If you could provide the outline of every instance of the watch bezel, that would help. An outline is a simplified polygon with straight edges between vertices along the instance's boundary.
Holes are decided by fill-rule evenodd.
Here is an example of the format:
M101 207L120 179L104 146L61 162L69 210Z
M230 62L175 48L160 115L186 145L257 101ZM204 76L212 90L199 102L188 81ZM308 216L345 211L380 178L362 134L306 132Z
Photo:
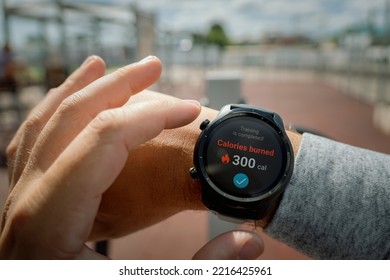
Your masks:
M280 117L273 113L252 108L243 108L237 107L227 111L221 111L222 115L218 116L204 128L199 137L194 150L194 164L202 184L203 185L209 186L218 194L227 199L239 202L257 202L279 194L284 190L292 175L293 164L294 156L291 144L285 131L282 123L277 123L281 121ZM264 122L274 129L279 136L281 141L284 145L285 155L285 165L281 167L284 170L278 174L282 175L277 177L281 178L272 188L261 194L253 197L241 197L227 193L215 184L206 170L205 160L209 136L222 123L230 119L245 116L253 117ZM277 121L275 116L278 116Z

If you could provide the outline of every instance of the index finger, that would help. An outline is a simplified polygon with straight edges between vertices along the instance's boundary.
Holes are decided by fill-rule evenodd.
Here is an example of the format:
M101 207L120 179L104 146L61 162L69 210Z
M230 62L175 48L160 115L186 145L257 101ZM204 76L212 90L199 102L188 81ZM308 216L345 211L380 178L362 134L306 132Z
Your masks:
M121 68L112 73L97 80L64 100L56 112L46 125L39 138L30 157L35 165L34 167L44 171L54 162L57 157L65 148L88 124L96 115L105 110L118 107L124 105L132 95L149 86L159 78L161 71L161 62L155 57L151 56L139 62L131 64Z
M25 122L20 127L8 147L7 152L10 186L13 187L19 178L30 156L29 150L30 151L34 145L40 133L61 102L70 95L86 86L97 79L103 76L105 71L105 63L99 56L89 56L84 62L84 63L69 76L64 83L57 88L51 89L45 97L29 114ZM18 161L18 165L14 163Z

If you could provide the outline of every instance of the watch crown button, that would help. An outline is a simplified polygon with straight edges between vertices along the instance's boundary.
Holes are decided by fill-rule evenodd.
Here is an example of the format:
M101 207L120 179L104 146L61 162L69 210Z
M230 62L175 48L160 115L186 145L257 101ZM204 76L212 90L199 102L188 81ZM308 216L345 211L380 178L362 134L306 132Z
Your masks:
M190 175L192 178L193 179L198 179L198 173L195 167L192 167L190 170Z
M208 119L204 120L200 125L200 129L203 130L207 127L210 122Z

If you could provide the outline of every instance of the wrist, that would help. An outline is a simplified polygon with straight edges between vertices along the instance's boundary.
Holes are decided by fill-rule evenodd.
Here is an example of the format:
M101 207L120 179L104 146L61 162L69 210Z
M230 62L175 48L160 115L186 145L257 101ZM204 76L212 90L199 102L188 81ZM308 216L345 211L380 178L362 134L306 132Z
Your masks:
M302 135L297 132L291 131L292 130L287 130L286 132L289 139L291 143L293 150L294 154L294 158L296 158L297 155L301 144L302 139Z
M226 196L222 196L216 192L222 192L226 189L230 190L232 188L234 193L237 188L232 187L231 179L224 179L227 178L231 178L233 172L239 172L236 167L232 165L232 169L229 164L226 168L221 165L219 156L215 156L219 152L226 153L220 150L213 149L210 153L210 146L204 146L208 143L216 143L216 139L222 139L220 137L229 137L225 135L231 135L231 131L227 132L216 132L219 128L216 129L221 122L224 123L224 128L229 126L225 124L234 116L242 117L246 109L251 115L254 112L252 107L244 105L233 105L231 106L227 106L222 109L218 120L214 120L215 112L214 110L213 117L207 119L211 121L210 126L207 121L203 123L202 135L195 149L198 157L195 160L195 167L191 172L191 176L201 180L195 180L195 182L202 182L202 193L205 204L212 210L217 212L221 215L241 219L247 219L256 220L256 224L262 227L266 227L271 220L279 205L280 200L282 196L281 191L275 192L271 196L272 192L268 193L268 197L263 197L261 201L257 202L240 202L239 198L229 198L230 193ZM284 184L281 178L278 186L279 190L283 190L291 176L293 167L292 154L297 155L301 140L301 135L287 130L284 134L284 141L290 141L292 145L287 149L287 144L285 148L289 151L291 158L288 162L286 169L282 169L281 171L285 172L285 177L280 177L285 181ZM265 180L269 180L268 177L265 178L258 176L258 172L254 171L253 167L244 168L248 166L243 166L244 177L247 173L252 183L252 187L247 189L252 191L260 188ZM219 178L216 179L220 185L216 187L214 184L215 181L210 182L208 175L203 175L205 171L204 169L207 164L212 171L211 175L218 174ZM255 127L260 127L259 131L263 131L264 135L267 135L267 130L261 127L262 119L257 122L252 122L257 125ZM265 160L264 156L259 158L250 158L250 160L261 162ZM235 119L235 124L238 129L246 126L245 124L237 123L237 119ZM230 123L231 127L227 128L233 130L233 134L232 138L237 137L237 133ZM275 113L275 120L281 124L283 124L279 116ZM270 144L272 137L268 137L264 145ZM242 150L250 145L245 143L239 147L244 147ZM235 153L234 157L240 159L239 153ZM237 108L243 111L229 111L227 110L233 110ZM276 168L275 171L267 171L270 172L275 172L269 174L274 174L277 170ZM198 124L202 122L206 118L203 118ZM246 154L242 158L247 159ZM224 138L226 141L231 138ZM262 113L265 111L255 111ZM240 141L241 139L231 141ZM275 143L275 152L277 148ZM221 176L223 171L225 175ZM247 121L243 117L243 121ZM228 156L232 156L230 152ZM283 189L279 187L283 185ZM263 172L268 176L268 173Z
M120 175L108 191L104 195L98 215L92 238L107 237L114 237L129 233L151 225L184 210L206 210L201 197L201 188L199 180L192 179L189 173L189 169L194 166L193 157L195 144L201 132L200 125L205 119L213 120L219 112L212 109L203 107L201 112L197 119L190 124L180 128L163 131L159 136L136 149L129 154L128 161ZM140 102L153 99L163 99L169 102L173 97L148 91L146 91L131 97L130 102ZM295 154L298 152L301 136L293 132L287 132ZM266 226L271 219L278 205L275 206L261 226Z
M174 133L170 130L163 132L162 137L158 138L162 149L167 149L167 143L175 154L182 154L182 157L175 156L172 160L174 160L173 166L180 168L181 175L177 177L176 186L182 186L184 202L183 208L191 210L200 210L205 208L201 200L201 192L200 181L192 179L188 172L191 167L193 167L193 157L194 147L201 131L199 127L202 122L206 119L213 120L219 112L217 111L203 106L201 113L195 121L188 125L179 129L175 129ZM292 146L295 158L298 152L301 142L301 134L290 130L287 130L286 132ZM273 205L269 215L260 223L266 225L267 225L272 218L273 214L276 210L280 199L277 199L277 203Z

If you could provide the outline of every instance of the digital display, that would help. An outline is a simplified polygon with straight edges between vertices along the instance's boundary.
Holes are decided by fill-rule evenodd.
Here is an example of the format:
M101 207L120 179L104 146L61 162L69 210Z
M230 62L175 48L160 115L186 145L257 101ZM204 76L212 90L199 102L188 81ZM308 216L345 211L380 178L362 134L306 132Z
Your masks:
M243 115L239 115L224 120L213 128L208 136L207 144L205 145L204 164L206 172L211 181L223 192L233 196L244 198L251 198L259 196L271 190L280 180L284 174L284 170L286 166L286 154L285 145L282 141L277 128L260 119L253 116Z

